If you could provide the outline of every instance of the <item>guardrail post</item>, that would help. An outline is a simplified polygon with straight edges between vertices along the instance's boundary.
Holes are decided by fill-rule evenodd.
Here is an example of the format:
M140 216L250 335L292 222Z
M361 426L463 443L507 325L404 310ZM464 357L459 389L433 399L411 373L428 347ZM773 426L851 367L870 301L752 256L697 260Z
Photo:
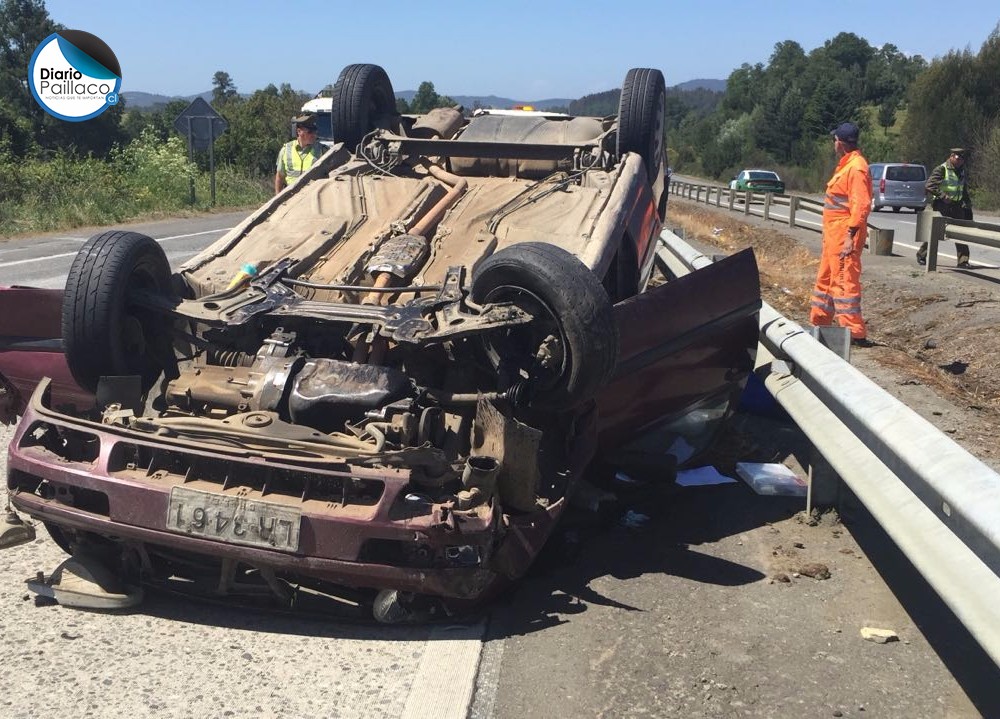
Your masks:
M874 233L869 235L869 250L871 254L885 256L892 256L894 238L894 229L888 228L879 228L873 227Z
M745 215L750 215L750 206L752 198L752 192L746 190L744 200L744 206L743 211Z
M720 185L718 188L717 186L716 203L716 207L721 207L721 202L723 189Z
M789 205L789 214L788 223L790 228L796 228L796 215L799 205L799 196L794 195L790 196Z
M939 243L943 241L945 237L947 218L940 214L935 212L932 217L930 224L930 231L927 256L926 272L932 272L936 271L937 254Z
M769 220L772 193L768 192L764 194L763 220Z
M728 204L728 208L730 211L734 211L735 199L735 191L731 188L729 189Z

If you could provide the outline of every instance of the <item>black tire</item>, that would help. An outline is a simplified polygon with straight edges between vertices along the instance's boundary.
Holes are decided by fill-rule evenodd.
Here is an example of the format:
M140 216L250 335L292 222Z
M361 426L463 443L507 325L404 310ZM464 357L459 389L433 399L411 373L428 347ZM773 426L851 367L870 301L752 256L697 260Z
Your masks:
M352 64L344 68L334 86L332 102L333 133L335 141L344 143L352 152L366 134L379 127L388 127L390 119L396 116L396 101L391 83L384 69L374 64Z
M109 231L94 236L80 249L71 266L63 299L62 326L64 350L69 368L81 387L94 392L102 375L141 375L144 389L149 387L162 369L170 344L169 332L164 331L161 316L128 307L127 296L132 289L144 289L170 294L170 268L163 249L149 237L135 232Z
M657 173L662 173L665 162L665 128L666 120L665 93L665 79L659 70L647 68L633 68L628 71L621 91L618 118L617 153L620 158L627 152L635 152L641 156L651 185Z
M611 302L597 277L577 258L562 248L547 243L525 242L505 248L486 259L475 271L472 284L472 299L479 303L512 302L532 313L536 318L530 323L490 333L486 340L491 359L501 374L515 370L526 375L529 404L534 408L550 411L563 410L591 399L606 384L614 370L618 351L618 336ZM548 366L538 360L538 351L550 336L557 342L547 344L553 359Z
M892 210L895 213L899 213L901 209L901 207L899 206L894 206L893 205Z

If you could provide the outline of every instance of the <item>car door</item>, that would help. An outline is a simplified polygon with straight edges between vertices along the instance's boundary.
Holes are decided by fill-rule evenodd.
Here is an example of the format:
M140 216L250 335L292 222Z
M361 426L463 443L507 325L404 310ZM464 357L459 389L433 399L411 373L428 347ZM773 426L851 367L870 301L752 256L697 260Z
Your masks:
M93 405L93 396L78 386L69 371L62 348L61 333L62 290L21 287L0 287L0 423L7 423L23 411L25 404L40 379L47 376L52 379L52 402L54 406L69 404L82 406Z
M712 416L726 415L738 399L753 364L758 335L758 312L761 305L758 270L752 250L744 250L709 266L673 280L614 305L614 311L619 333L619 354L613 379L598 397L600 447L605 450L626 444L640 435L712 406Z

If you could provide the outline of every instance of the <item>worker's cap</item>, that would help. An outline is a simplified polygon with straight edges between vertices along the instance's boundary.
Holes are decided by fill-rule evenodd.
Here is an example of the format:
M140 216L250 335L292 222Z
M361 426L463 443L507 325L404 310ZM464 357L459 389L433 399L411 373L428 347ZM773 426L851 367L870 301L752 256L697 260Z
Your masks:
M953 155L956 155L960 157L965 158L967 154L967 148L956 147L958 148L952 148L948 151Z
M298 127L309 129L317 130L316 117L314 114L309 114L307 113L293 118L293 123Z
M859 129L856 124L849 122L844 122L832 131L830 134L839 140L852 143L857 143L859 136Z

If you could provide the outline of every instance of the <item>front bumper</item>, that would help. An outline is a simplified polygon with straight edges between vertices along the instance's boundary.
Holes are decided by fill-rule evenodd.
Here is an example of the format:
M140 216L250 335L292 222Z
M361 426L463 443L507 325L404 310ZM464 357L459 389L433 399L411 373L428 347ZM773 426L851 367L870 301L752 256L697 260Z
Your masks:
M480 598L494 585L525 570L546 537L563 502L513 520L501 514L495 501L464 512L452 511L443 505L423 505L424 509L408 509L409 470L351 467L346 471L258 456L244 450L201 446L101 424L58 413L46 406L46 381L35 392L9 448L7 487L13 506L34 518L63 529L89 532L122 544L137 543L203 557L213 562L226 559L273 570L286 577L302 576L350 587L391 589L465 600ZM171 489L178 486L297 507L301 510L300 543L294 552L231 543L167 530L167 514ZM352 500L343 487L362 486L366 493Z

